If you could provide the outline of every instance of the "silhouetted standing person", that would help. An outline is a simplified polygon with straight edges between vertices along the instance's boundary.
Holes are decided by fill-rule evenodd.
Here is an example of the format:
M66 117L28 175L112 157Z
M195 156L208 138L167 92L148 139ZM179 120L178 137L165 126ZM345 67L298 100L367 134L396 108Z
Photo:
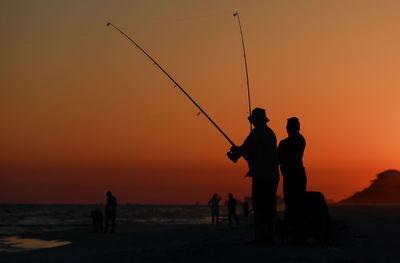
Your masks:
M236 214L236 206L237 202L235 198L234 200L232 193L229 193L228 198L229 196L228 205L228 217L229 225L233 224L232 223L232 217L234 218L237 224L239 224L239 221Z
M300 125L299 120L295 117L288 119L286 129L289 137L279 143L278 149L280 168L283 178L283 187L285 207L285 218L287 221L292 223L296 219L298 204L306 190L306 174L302 159L306 143L304 138L300 133Z
M111 226L110 233L113 233L115 228L116 214L117 201L116 196L115 198L109 190L106 195L107 195L107 201L105 209L105 231L103 232L107 233L108 231L109 223L111 220Z
M219 222L219 203L221 199L217 194L214 194L212 198L212 199L209 200L208 205L211 209L212 224L214 224L215 221L217 225Z
M228 156L231 160L235 162L242 156L248 161L250 170L249 174L252 178L252 200L254 213L255 235L255 241L273 243L273 230L274 218L276 211L276 196L279 180L277 145L276 137L273 131L268 127L267 123L269 120L266 116L265 109L255 108L249 118L249 120L255 127L240 147L233 146Z

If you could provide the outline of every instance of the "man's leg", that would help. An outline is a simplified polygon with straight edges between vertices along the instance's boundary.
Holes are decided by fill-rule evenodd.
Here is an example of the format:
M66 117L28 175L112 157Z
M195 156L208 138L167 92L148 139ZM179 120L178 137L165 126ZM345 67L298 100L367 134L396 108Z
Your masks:
M105 223L105 228L104 233L107 233L108 232L109 222L109 218L106 214Z
M259 242L259 230L258 223L259 225L257 206L256 187L256 183L254 177L252 180L252 201L254 220L254 240L256 243Z
M267 228L267 232L266 239L267 243L273 244L273 239L274 223L274 215L270 215L266 217Z
M284 217L286 222L290 222L292 218L291 219L292 215L291 196L291 191L289 179L289 175L285 175L283 185L283 192L284 196L285 210Z
M99 221L99 229L100 231L99 230L100 233L103 232L103 217L101 217Z
M276 194L278 186L279 181L268 181L265 186L265 190L267 194L266 196L267 200L265 200L266 202L266 209L267 207L265 221L267 225L267 230L266 241L271 244L273 244L274 219L276 212Z
M265 242L267 238L266 233L266 226L267 222L266 217L263 210L263 213L259 215L259 241L264 242Z
M239 224L239 221L235 211L234 210L233 214L237 224Z
M115 229L115 225L116 219L115 216L112 220L111 224L111 228L110 233L114 233Z
M228 213L228 217L229 225L233 224L232 223L232 212L230 209Z
M92 215L93 223L93 231L96 232L97 232L96 222L96 218Z

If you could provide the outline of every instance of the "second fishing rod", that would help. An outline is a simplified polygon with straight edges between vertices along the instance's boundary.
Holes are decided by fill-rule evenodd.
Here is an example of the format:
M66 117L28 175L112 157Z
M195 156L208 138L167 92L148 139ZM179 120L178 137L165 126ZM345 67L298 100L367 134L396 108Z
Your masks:
M234 15L232 16L237 17L237 19L240 31L242 44L243 54L245 68L246 80L247 87L248 101L249 111L249 115L251 115L251 109L252 111L251 104L250 87L248 71L247 63L247 59L245 45L242 27L241 24L240 17L238 12L236 12L232 14ZM252 131L253 127L251 123L250 124L250 132Z

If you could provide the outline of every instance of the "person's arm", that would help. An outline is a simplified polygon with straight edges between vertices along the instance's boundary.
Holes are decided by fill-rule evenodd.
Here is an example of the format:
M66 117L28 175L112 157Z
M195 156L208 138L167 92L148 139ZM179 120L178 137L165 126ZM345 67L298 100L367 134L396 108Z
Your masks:
M247 161L250 151L251 153L251 140L252 134L250 134L245 140L243 144L240 146L233 146L230 148L230 152L227 153L228 157L234 162L238 162L237 161L240 157L244 157Z
M251 134L245 139L244 143L240 146L240 155L246 159L247 159L250 154L252 150L252 144L253 144L252 140L254 140L253 135Z

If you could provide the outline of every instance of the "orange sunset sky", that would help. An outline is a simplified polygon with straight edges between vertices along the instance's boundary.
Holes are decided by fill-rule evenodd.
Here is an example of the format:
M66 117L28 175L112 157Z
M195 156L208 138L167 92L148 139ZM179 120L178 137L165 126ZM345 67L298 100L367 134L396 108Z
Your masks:
M144 1L22 1L2 0L0 4L0 203L97 203L105 201L105 191L112 190L120 203L179 204L205 203L215 191L225 198L230 191L239 198L250 195L250 180L243 177L248 167L244 161L234 164L225 155L231 146L198 111L151 62L116 31L105 26L107 21L113 22L141 44L195 99L236 143L240 144L249 132L247 96L242 52L238 25L232 13L239 10L245 37L253 107L264 107L270 120L269 124L280 140L286 137L286 118L296 116L301 120L302 132L307 141L304 160L308 178L308 189L323 192L327 199L340 200L367 186L376 174L386 169L400 169L400 15L400 1L275 1L154 0Z

